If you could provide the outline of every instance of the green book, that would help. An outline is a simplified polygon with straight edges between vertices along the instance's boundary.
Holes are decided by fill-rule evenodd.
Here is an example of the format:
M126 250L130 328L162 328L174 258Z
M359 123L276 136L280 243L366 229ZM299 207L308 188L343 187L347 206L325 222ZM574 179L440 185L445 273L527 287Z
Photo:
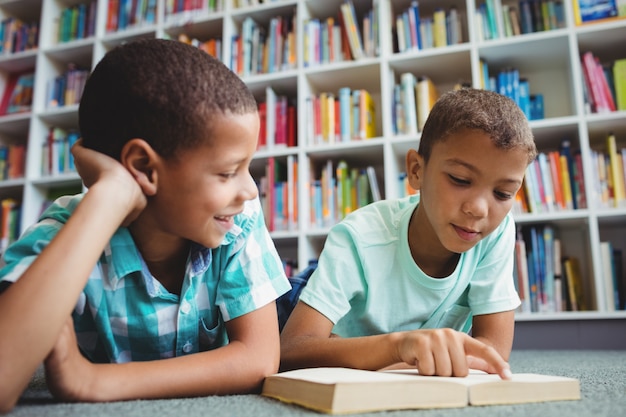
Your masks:
M613 74L616 99L616 106L618 110L626 110L626 58L615 60L613 67Z

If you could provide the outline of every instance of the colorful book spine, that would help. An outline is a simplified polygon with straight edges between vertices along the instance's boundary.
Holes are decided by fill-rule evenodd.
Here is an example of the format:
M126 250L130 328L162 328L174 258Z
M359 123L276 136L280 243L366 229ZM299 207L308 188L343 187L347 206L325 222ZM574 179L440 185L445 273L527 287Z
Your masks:
M616 144L615 134L611 133L607 137L606 141L607 143L607 151L609 158L609 171L610 179L613 187L613 203L614 207L622 207L626 206L626 192L624 180L624 174L622 166L621 156L618 152Z

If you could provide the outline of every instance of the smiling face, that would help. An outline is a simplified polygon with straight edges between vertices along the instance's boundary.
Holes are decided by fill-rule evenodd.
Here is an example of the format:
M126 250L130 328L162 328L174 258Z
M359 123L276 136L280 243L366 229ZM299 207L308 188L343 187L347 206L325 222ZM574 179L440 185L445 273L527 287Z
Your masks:
M149 200L149 206L142 216L147 215L151 224L162 238L184 239L196 242L206 247L216 247L220 245L225 235L233 225L233 216L242 212L245 201L253 199L258 195L257 187L249 171L249 165L257 146L259 120L256 112L242 115L215 115L211 121L213 127L209 143L182 152L177 157L159 161L158 190Z
M407 157L407 168L412 186L420 189L420 203L412 218L409 230L409 239L413 254L418 265L433 259L448 259L468 250L497 228L512 207L516 193L521 185L528 161L528 152L518 148L508 149L497 148L489 136L480 130L463 129L432 145L431 155L427 162L415 151L410 151Z

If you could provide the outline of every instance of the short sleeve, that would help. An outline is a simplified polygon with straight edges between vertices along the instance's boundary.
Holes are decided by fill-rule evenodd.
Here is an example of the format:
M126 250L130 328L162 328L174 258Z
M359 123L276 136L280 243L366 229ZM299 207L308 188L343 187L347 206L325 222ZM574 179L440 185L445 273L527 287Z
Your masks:
M511 214L509 214L498 229L486 239L485 244L481 251L480 258L474 274L471 280L468 297L470 306L474 315L479 315L512 310L520 306L520 300L515 288L513 277L515 237L515 225Z
M363 269L354 236L347 222L345 221L334 226L328 234L324 248L320 256L317 268L309 280L299 299L318 311L335 324L351 310L351 299L363 295L366 291Z
M232 319L253 311L275 300L291 288L278 253L266 227L258 199L249 203L235 229L230 235L226 244L217 251L213 262L217 262L220 274L216 302L220 309L225 322Z

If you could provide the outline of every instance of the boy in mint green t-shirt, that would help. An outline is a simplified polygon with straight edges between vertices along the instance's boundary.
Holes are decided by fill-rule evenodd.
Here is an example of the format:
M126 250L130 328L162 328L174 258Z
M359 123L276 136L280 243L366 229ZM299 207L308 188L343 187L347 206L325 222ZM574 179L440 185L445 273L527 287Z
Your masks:
M281 334L281 369L318 366L340 366L367 369L410 366L427 375L466 376L469 368L480 369L508 379L510 372L507 362L512 346L515 310L520 302L513 283L515 227L510 211L528 165L537 155L532 133L524 115L513 101L497 93L474 89L464 89L444 94L432 109L422 132L419 149L406 154L406 169L411 186L420 191L419 195L373 203L352 213L330 231L318 264Z

